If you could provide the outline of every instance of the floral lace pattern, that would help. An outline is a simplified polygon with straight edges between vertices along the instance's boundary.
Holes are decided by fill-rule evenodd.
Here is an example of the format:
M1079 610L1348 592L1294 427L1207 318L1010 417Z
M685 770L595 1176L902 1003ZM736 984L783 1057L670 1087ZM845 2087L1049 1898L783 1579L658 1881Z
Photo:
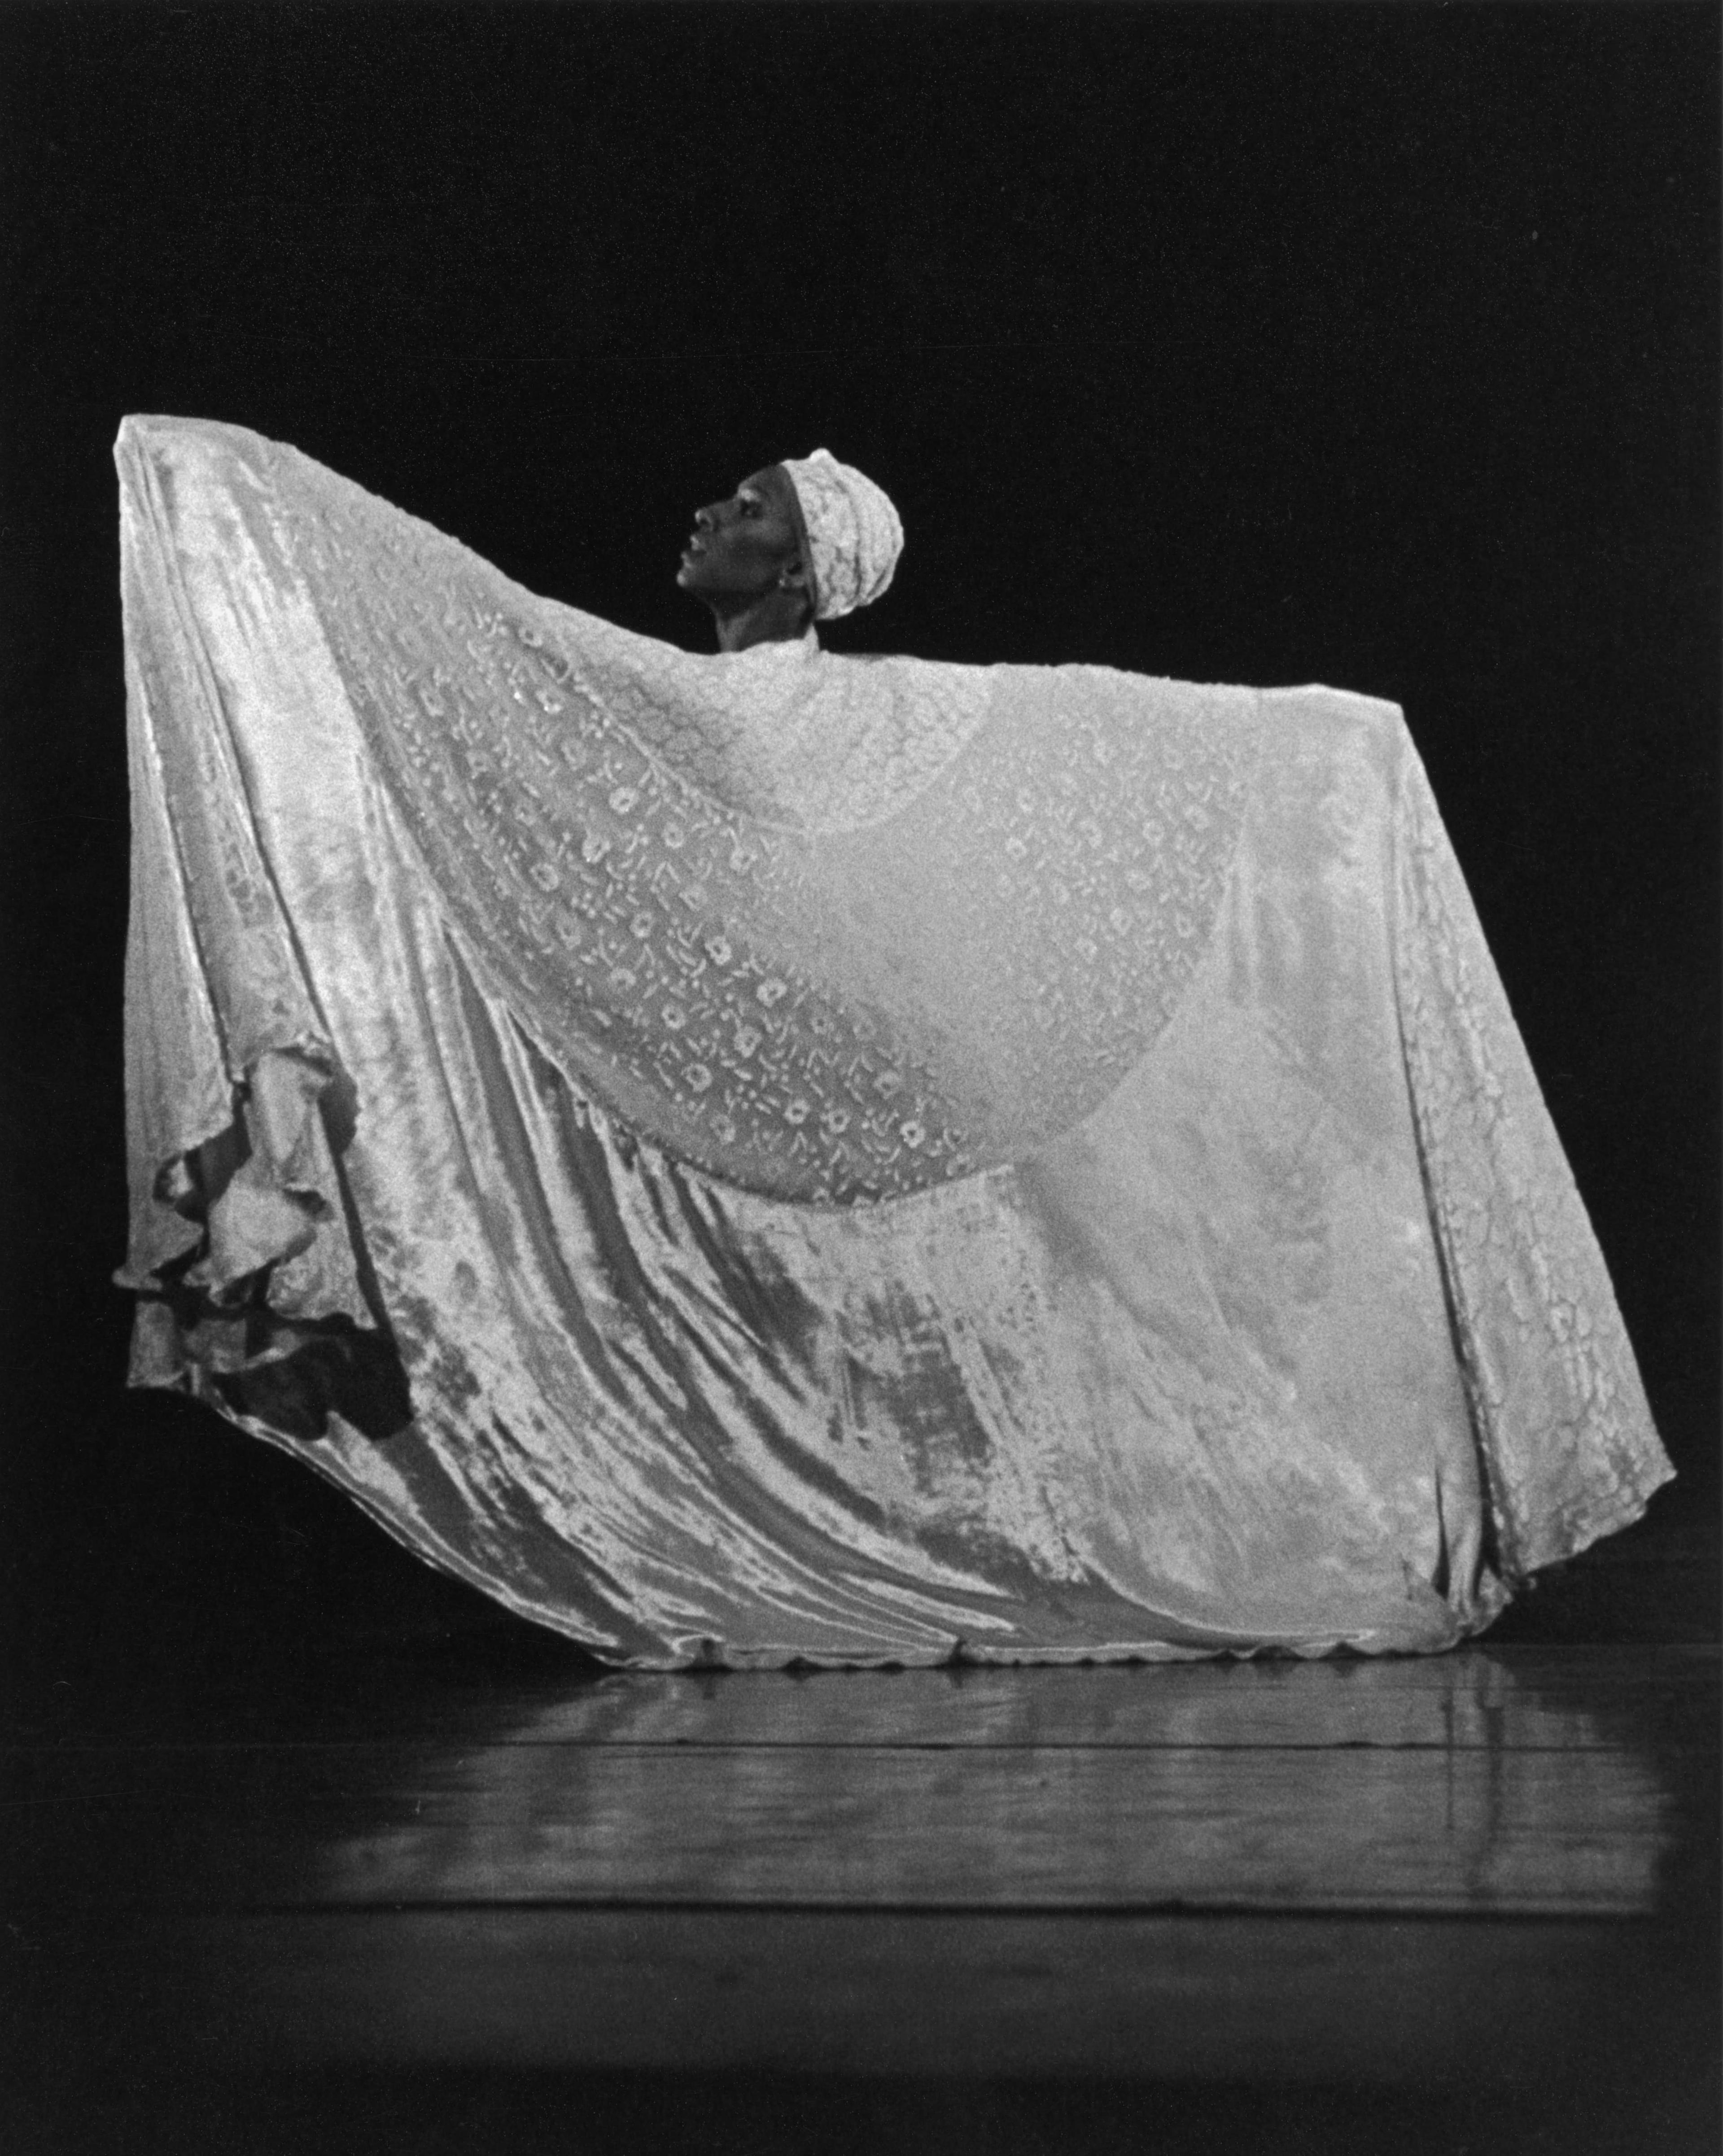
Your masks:
M1260 706L1253 691L1198 690L1093 669L967 668L901 659L844 660L804 645L696 658L524 592L462 547L290 450L270 459L276 527L312 599L377 767L470 951L536 1035L631 1127L711 1173L771 1194L827 1204L887 1197L1017 1157L1077 1121L1120 1079L1163 1026L1211 929L1246 802Z

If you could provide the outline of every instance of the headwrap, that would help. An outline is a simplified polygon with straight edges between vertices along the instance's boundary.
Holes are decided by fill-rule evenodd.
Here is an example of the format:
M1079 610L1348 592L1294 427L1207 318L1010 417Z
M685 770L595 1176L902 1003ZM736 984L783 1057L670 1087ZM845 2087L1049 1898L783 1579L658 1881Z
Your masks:
M885 491L859 470L835 459L827 449L818 448L808 459L783 460L799 506L807 536L816 619L833 619L876 600L890 586L903 544L902 526L895 508Z

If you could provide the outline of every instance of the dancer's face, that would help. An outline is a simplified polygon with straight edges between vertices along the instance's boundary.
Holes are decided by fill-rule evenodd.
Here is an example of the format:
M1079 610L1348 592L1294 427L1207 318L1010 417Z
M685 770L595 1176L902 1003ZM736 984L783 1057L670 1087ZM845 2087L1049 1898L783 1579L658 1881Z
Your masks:
M683 553L676 582L686 591L708 602L735 605L756 600L785 585L805 593L807 581L792 482L781 466L772 465L753 474L727 499L695 511L695 531Z

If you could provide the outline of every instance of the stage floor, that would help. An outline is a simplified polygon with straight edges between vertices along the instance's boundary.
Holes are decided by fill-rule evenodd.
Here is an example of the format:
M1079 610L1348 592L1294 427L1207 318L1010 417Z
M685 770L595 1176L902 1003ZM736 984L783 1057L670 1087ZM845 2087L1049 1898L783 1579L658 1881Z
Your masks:
M603 1676L551 1640L510 1627L429 1653L356 1652L285 1692L258 1681L110 1705L71 1729L42 1721L10 1746L14 2079L29 2148L890 2150L1589 2149L1697 2154L1716 2146L1717 1650L1713 1646L1487 1645L1436 1659L761 1676Z

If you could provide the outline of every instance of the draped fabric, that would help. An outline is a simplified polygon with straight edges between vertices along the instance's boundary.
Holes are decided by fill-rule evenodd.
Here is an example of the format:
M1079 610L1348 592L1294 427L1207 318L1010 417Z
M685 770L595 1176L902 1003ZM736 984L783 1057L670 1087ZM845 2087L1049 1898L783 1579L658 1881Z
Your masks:
M526 1614L626 1663L998 1660L1445 1646L1489 1621L1523 1575L1631 1521L1667 1474L1607 1276L1405 727L1392 706L1335 691L1197 688L1091 668L976 668L834 656L807 642L696 658L527 593L461 547L281 445L208 423L131 418L119 439L135 849L126 1014L135 1383L185 1388L330 1477L418 1553Z

